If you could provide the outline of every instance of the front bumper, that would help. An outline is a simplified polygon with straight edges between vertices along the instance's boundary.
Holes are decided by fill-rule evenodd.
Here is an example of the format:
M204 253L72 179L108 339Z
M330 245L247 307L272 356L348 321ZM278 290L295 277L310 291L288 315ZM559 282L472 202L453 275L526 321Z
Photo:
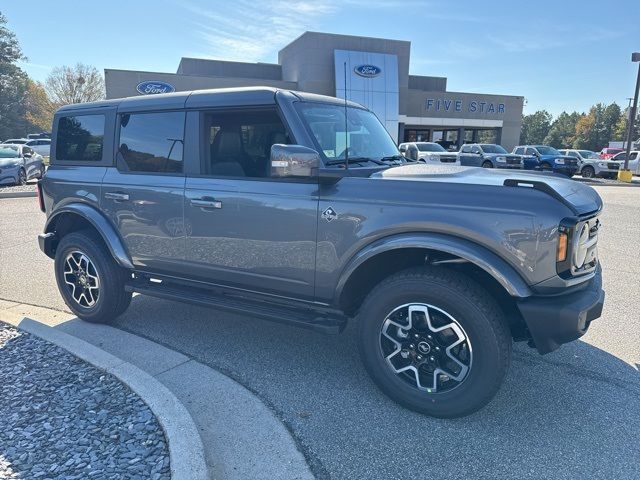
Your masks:
M534 344L539 353L544 354L551 352L559 348L562 344L570 342L582 336L587 330L591 322L601 316L604 302L605 293L602 288L602 277L601 268L598 267L596 274L589 282L587 286L579 291L559 296L544 296L531 297L518 301L517 306L527 326Z
M578 167L575 165L561 165L557 164L553 166L553 172L556 173L565 174L563 175L571 176L575 175L578 171Z

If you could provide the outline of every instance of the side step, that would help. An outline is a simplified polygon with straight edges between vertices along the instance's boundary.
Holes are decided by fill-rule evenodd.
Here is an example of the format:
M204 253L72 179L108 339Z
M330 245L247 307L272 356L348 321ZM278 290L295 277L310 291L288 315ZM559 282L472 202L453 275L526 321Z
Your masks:
M237 295L224 294L203 288L184 287L180 285L145 281L140 279L126 285L125 289L130 292L135 292L149 296L194 304L251 316L304 328L327 334L338 334L345 328L347 318L337 313L307 309L293 309L262 301L258 301Z

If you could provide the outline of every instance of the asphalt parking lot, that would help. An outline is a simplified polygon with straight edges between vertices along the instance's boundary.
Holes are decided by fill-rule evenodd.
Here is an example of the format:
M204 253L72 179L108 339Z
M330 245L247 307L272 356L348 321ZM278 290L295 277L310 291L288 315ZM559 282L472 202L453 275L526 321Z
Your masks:
M604 313L583 338L543 358L524 345L516 345L511 369L498 396L487 408L469 417L456 420L436 420L407 411L390 401L373 386L359 361L353 327L335 337L191 306L138 296L115 326L157 341L224 372L252 390L272 408L292 432L318 478L640 478L640 316L637 305L640 294L640 258L638 248L640 225L640 187L597 187L605 202L600 248L607 297ZM45 220L33 198L0 201L0 298L65 310L55 285L51 261L39 252L35 238Z

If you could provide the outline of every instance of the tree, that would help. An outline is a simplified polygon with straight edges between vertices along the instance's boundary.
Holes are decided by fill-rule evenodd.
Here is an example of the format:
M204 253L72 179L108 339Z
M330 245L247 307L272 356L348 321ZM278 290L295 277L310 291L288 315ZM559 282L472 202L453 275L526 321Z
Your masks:
M0 140L19 134L20 126L24 120L21 116L23 111L22 104L27 87L28 76L16 65L17 61L24 58L15 34L6 27L7 21L4 15L0 12Z
M627 137L628 120L629 112L630 108L626 108L619 118L613 130L612 136L612 140L617 141L626 141ZM631 138L633 143L640 138L640 123L637 117L634 123L634 127Z
M542 143L549 132L552 118L551 114L545 110L540 110L531 115L524 115L521 130L521 136L520 143L525 145L530 144L538 144Z
M556 148L566 148L571 146L575 139L576 124L581 116L580 114L576 112L569 113L563 111L551 125L549 132L542 142L545 144L550 145Z
M105 89L103 77L95 67L78 63L73 67L65 66L54 68L46 80L45 84L47 92L52 102L58 106L68 104L94 101L103 99L105 95Z
M589 113L580 120L576 126L576 135L573 144L574 148L587 149L597 151L608 145L608 142L613 138L616 125L620 117L620 107L616 104L606 105L599 103L591 107Z
M28 80L27 84L27 88L24 100L25 120L27 129L30 133L36 131L50 131L52 124L53 117L56 107L49 99L43 85L39 82Z

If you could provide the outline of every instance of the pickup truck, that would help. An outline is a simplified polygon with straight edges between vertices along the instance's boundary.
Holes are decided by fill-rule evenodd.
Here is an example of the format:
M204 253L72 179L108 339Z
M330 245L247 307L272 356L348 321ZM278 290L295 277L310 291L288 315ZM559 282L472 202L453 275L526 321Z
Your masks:
M125 313L135 293L198 304L332 334L340 333L348 323L356 323L357 346L366 371L384 393L407 408L441 418L467 415L485 406L498 391L509 365L513 341L525 341L543 355L583 335L602 310L604 299L597 248L602 200L590 186L538 172L408 163L374 113L358 104L325 96L266 87L255 87L160 94L64 106L54 114L51 165L38 186L40 208L47 214L43 233L38 238L41 250L53 260L58 290L73 313L87 322L105 323Z

